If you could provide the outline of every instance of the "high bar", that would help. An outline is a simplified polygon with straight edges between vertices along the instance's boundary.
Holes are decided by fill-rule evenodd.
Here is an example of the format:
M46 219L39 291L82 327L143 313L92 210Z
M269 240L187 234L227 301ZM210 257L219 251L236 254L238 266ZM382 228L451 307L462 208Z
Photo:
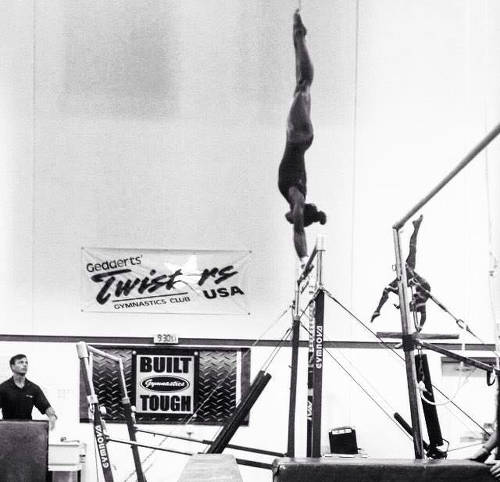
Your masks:
M456 176L500 134L500 122L467 154L451 172L447 175L423 198L402 218L392 226L394 229L399 231L412 216L413 216L452 180Z

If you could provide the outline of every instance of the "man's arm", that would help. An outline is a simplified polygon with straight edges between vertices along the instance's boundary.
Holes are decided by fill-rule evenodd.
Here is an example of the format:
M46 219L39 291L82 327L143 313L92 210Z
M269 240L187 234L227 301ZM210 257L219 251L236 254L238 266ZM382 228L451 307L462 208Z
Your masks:
M49 429L52 430L55 428L55 424L57 419L57 416L54 409L50 406L46 409L45 414L46 415L47 415L49 422Z
M51 406L40 387L39 386L34 399L34 404L39 411L47 416L49 421L49 428L50 430L54 429L57 418L55 411Z

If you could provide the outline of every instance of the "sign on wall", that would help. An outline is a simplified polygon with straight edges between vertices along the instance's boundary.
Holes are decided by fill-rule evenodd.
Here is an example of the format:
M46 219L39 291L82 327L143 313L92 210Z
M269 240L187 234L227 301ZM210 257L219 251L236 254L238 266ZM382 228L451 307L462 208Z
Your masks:
M181 424L185 423L219 425L225 423L233 414L237 403L249 392L250 380L251 351L247 348L220 348L204 347L190 348L131 345L121 346L97 345L100 350L121 359L123 363L123 373L128 393L132 404L137 407L136 416L137 422L143 424ZM118 381L121 375L116 362L106 357L91 353L92 377L96 395L100 404L106 408L106 421L110 423L125 423L125 417L120 389ZM81 371L80 376L80 421L84 423L89 421L88 403L84 379ZM136 373L137 357L138 353L141 360L143 356L151 357L143 363L141 379L148 388L164 389L168 387L172 391L137 390L138 380ZM156 359L156 368L152 357L174 357L171 361ZM184 378L190 383L194 375L194 385L187 387L184 381L172 378ZM157 395L158 398L140 399L140 395ZM190 370L192 366L190 360L194 355L194 373ZM169 399L161 399L161 395L170 395ZM195 410L188 414L190 404ZM167 379L154 379L157 377L172 377ZM190 397L192 393L194 399L180 397ZM148 377L154 380L147 382Z
M199 353L193 350L189 351L173 350L138 350L133 358L133 368L135 392L135 401L136 413L141 414L172 415L182 415L193 414L196 408Z
M249 264L250 251L205 251L93 248L82 248L82 310L97 312L128 312L206 314L248 314L247 283L246 271Z

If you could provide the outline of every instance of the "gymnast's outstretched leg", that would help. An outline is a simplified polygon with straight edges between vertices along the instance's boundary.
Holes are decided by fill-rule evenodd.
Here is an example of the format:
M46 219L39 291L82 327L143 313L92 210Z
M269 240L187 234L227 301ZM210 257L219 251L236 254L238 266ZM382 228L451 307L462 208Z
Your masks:
M414 290L411 302L410 303L410 310L420 314L417 330L421 331L426 320L426 302L429 297L427 293L431 290L429 283L415 272L416 261L417 243L418 232L423 219L422 214L419 218L413 221L414 230L411 236L409 246L409 254L406 262L407 276L409 284L414 286Z
M310 87L313 81L314 71L305 40L307 32L300 15L298 11L294 12L293 27L293 39L295 51L296 75L296 84L294 95L287 122L287 141L294 143L300 143L304 142L310 144L303 150L307 149L312 141L313 133L313 128L311 120L311 104Z
M410 270L410 278L413 274L412 271L415 270L416 264L417 241L418 233L421 224L423 219L423 214L420 217L412 222L413 226L414 226L414 230L411 236L409 246L409 254L406 261L406 265Z

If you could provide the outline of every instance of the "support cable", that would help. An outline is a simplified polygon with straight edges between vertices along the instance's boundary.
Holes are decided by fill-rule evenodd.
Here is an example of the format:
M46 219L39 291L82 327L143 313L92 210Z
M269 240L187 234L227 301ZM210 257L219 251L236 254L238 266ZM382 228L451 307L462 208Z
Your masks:
M415 283L429 298L432 301L447 314L452 318L460 329L468 333L472 336L482 344L487 345L484 340L479 337L476 333L472 331L469 324L462 319L456 316L439 300L428 290L423 287L420 283ZM491 353L498 359L500 355L497 350L487 350Z
M375 332L350 310L332 295L329 291L325 289L326 295L362 326L366 330L379 340L379 343L385 347L393 353L397 357L404 362L404 358L390 345L386 342ZM472 423L479 428L480 428L483 433L490 435L488 431L480 424L459 406L453 401L450 401L451 405L453 406ZM443 391L433 384L433 388L445 398L450 399Z
M345 373L375 404L391 421L393 423L410 439L412 438L400 425L400 424L396 422L391 414L372 396L368 390L359 383L356 379L338 360L328 349L324 348L324 352L326 352L332 359ZM301 322L301 326L306 332L310 334L310 330Z

